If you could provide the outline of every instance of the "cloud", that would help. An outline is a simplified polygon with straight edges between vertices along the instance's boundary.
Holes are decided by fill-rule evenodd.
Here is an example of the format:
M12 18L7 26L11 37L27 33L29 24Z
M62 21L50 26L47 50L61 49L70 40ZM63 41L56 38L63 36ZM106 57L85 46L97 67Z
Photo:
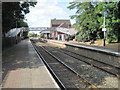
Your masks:
M38 0L38 2L36 6L35 7L31 7L30 9L30 13L26 15L26 18L29 26L32 27L50 27L50 20L54 18L63 18L64 19L66 17L67 13L64 8L63 8L60 6L59 5L60 0Z

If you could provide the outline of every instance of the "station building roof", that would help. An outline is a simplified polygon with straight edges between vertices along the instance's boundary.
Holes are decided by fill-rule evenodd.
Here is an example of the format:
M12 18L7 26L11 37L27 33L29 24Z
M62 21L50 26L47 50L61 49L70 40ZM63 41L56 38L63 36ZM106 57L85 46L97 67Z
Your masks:
M51 19L51 27L54 25L59 25L63 24L63 23L71 26L71 24L70 20L64 19L58 19L54 18L56 19Z

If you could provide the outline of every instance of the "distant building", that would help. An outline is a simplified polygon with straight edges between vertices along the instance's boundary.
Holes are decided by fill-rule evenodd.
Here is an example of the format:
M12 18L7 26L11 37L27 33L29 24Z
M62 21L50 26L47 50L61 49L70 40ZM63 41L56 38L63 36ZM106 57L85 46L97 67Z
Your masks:
M72 36L76 34L77 32L78 31L72 28L71 29L71 25L70 20L62 19L58 19L54 18L56 19L51 19L51 30L44 31L41 33L44 33L44 38L51 39L60 40L64 41L70 37L68 36Z

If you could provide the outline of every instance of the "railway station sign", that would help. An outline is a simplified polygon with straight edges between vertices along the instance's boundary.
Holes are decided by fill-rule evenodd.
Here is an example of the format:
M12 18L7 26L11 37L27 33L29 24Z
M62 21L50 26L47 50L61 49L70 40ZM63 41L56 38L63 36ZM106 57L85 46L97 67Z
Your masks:
M102 28L102 31L106 31L107 29L106 28Z

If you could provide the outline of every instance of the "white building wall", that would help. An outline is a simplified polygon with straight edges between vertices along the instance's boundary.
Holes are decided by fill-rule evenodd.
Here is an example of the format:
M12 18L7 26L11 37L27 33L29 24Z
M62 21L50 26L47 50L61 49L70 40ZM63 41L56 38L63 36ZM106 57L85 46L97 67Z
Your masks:
M61 34L62 40L63 42L65 40L64 35L65 34Z
M57 37L59 41L60 39L60 35L58 33Z

